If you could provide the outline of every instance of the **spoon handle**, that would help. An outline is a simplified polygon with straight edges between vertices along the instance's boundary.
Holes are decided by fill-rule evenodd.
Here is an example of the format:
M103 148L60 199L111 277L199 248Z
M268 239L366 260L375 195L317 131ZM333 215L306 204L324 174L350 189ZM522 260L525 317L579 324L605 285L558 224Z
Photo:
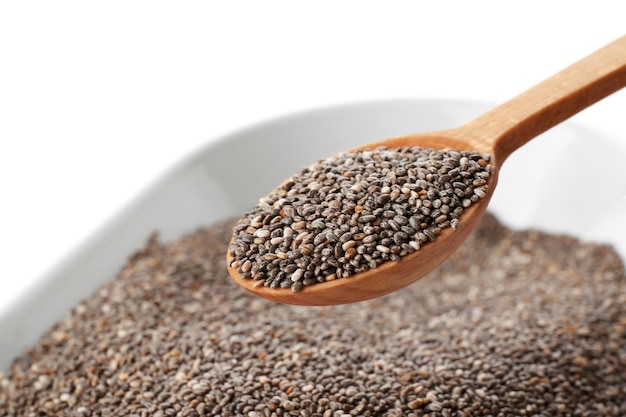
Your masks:
M626 36L623 36L519 95L455 130L454 134L460 138L469 139L480 149L492 152L495 158L501 163L514 151L538 135L625 86L626 86Z

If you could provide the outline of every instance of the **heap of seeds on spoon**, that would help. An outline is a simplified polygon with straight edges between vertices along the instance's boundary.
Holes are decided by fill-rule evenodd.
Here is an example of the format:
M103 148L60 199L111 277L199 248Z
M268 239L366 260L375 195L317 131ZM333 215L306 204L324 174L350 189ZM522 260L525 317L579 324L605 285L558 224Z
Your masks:
M260 285L276 288L290 288L295 293L309 285L344 278L376 267L384 262L397 260L436 239L443 228L457 229L463 210L485 196L491 171L490 156L469 151L407 147L390 149L385 147L340 153L302 169L263 199L236 224L229 250L230 266L238 271L242 279L253 279Z

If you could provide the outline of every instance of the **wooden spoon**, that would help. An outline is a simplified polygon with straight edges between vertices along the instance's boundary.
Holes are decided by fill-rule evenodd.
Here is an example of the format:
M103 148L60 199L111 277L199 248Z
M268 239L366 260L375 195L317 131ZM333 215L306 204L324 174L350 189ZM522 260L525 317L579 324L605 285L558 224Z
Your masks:
M309 286L295 293L288 289L274 289L263 286L255 286L256 280L242 279L234 268L229 267L229 272L234 281L247 290L261 297L283 303L303 305L329 305L350 303L378 297L395 291L420 279L437 267L459 248L479 222L485 212L497 183L499 169L510 154L538 135L626 85L626 35L611 43L532 88L464 125L451 129L392 138L361 146L352 151L383 146L390 148L405 146L417 146L425 148L468 150L491 155L492 170L486 197L473 204L462 212L460 226L456 230L445 228L435 241L425 244L418 250L395 261L388 261L375 268L351 276Z

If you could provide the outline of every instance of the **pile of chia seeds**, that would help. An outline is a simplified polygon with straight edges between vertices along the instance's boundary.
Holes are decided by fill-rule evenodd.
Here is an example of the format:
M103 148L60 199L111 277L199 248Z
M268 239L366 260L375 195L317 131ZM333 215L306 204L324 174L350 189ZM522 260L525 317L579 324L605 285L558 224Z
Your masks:
M468 151L444 150L416 147L403 147L391 149L381 147L371 150L342 153L303 169L261 201L240 220L234 229L233 242L229 250L230 266L238 271L241 277L257 280L260 284L274 288L289 288L296 292L307 286L349 276L376 267L384 262L396 260L419 249L425 243L435 240L443 228L457 229L464 209L486 196L491 169L488 156Z
M433 416L626 416L626 275L620 258L609 246L580 242L575 238L532 231L511 231L488 214L463 247L445 264L418 283L379 299L350 305L326 307L300 307L277 304L248 294L229 278L224 260L234 221L218 224L165 244L154 237L130 259L119 275L77 306L0 375L0 416L22 417L45 416L243 416L248 417Z

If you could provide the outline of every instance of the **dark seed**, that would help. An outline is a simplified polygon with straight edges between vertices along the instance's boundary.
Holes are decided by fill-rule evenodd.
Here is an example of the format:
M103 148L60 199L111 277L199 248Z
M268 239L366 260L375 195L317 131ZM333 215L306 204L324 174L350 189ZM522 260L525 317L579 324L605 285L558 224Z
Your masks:
M284 276L290 276L295 269L304 267L302 256L306 257L316 277L304 277L306 284L322 281L320 264L339 265L350 271L361 271L375 267L388 260L393 260L412 252L401 248L406 244L414 251L428 241L435 241L441 227L450 227L455 230L463 210L486 195L490 167L488 156L466 151L440 150L410 147L392 149L380 148L342 154L323 160L296 173L289 182L262 199L233 229L233 245L231 265L245 278L274 280L278 273L269 274L270 266L260 262L272 260L272 256L285 261L279 267ZM417 232L424 237L417 246L409 244ZM366 260L362 255L375 252L380 255ZM363 246L356 246L355 241L362 242Z

